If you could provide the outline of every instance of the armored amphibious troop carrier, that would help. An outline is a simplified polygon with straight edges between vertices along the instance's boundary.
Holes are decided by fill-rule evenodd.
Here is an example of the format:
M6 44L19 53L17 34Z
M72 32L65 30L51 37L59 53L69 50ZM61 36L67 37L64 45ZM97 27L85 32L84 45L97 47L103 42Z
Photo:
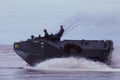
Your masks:
M16 42L14 44L14 51L25 61L31 66L35 66L36 64L49 59L54 58L69 57L73 56L74 57L79 58L83 57L94 61L98 61L103 62L108 64L109 63L110 63L112 55L111 56L113 49L113 41L111 40L83 40L85 39L81 40L65 40L61 41L61 40L57 38L53 38L56 36L49 38L51 37L45 37L47 36L41 37L42 36L37 37L31 36L31 39L27 39L26 41Z

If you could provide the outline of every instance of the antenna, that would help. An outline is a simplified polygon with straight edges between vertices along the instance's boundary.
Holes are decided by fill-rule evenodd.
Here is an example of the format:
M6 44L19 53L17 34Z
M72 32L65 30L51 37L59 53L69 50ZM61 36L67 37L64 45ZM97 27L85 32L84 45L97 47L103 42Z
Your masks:
M89 18L87 16L86 18L78 20L75 24L73 24L69 27L67 29L64 33L63 36L67 34L69 32L75 28L80 24L86 20L87 19Z
M71 27L77 23L81 20L83 20L81 19L85 17L83 16L81 17L76 20L75 21L75 22L68 26L65 30L66 31L71 28Z
M80 16L84 14L79 15L81 14L78 12L78 13L64 20L64 21L57 25L57 27L54 27L50 30L55 33L59 31L57 29L55 32L55 28L56 30L58 26L63 25L66 32L71 26L72 28L72 25L76 24L78 22L83 18L84 18L84 16Z

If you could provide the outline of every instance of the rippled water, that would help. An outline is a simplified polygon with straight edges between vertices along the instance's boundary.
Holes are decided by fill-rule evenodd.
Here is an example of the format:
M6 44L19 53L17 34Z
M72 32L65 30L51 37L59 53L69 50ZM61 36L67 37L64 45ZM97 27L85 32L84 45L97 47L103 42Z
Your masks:
M108 65L99 62L95 62L87 60L83 58L77 59L72 57L68 58L57 58L46 61L39 64L35 67L31 67L27 66L25 62L17 55L14 52L12 48L12 46L5 45L1 45L3 46L0 46L0 80L91 80L119 80L120 78L120 71L119 66L120 68L119 59L120 61L119 54L118 54L120 49L118 48L117 47L113 53L113 61L111 66L106 66Z

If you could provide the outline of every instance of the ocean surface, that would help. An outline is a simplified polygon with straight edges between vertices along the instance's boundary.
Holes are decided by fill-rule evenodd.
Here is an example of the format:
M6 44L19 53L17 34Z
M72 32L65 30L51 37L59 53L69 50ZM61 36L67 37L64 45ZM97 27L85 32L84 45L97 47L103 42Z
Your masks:
M120 47L116 46L112 56L112 64L108 66L108 65L98 62L91 61L84 58L76 58L72 57L66 58L56 58L45 61L39 64L35 67L31 67L27 65L25 61L22 60L19 56L15 54L11 45L0 45L0 80L120 80L120 54L119 56L120 51Z

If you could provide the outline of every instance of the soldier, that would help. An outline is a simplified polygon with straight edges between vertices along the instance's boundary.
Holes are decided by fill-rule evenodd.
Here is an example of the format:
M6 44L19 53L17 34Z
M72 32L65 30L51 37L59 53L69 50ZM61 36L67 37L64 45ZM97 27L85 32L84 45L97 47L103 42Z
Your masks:
M46 29L44 29L44 33L45 33L44 37L48 39L49 37L49 35Z
M53 40L60 40L60 39L64 32L64 29L62 25L60 27L60 31L54 35L53 36Z
M31 35L31 39L34 39L34 35Z
M44 34L45 38L46 38L50 40L57 41L59 41L62 35L63 35L64 29L62 25L59 27L61 28L59 32L53 35L52 33L50 36L45 28L44 30L45 36Z

